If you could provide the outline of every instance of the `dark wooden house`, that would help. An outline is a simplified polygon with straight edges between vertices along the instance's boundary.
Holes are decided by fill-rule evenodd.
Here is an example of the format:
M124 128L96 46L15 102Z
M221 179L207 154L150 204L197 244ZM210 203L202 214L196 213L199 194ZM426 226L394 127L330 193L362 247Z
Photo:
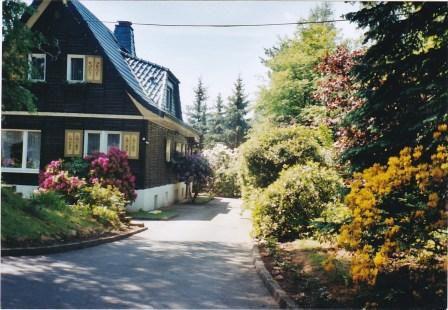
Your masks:
M127 152L132 170L136 177L138 197L131 209L153 209L173 203L185 196L185 185L177 181L170 167L169 162L174 151L185 153L190 152L199 133L183 122L179 91L179 81L169 69L136 57L132 24L128 22L118 22L113 33L77 0L65 1L44 0L34 3L36 10L26 21L28 27L43 34L51 44L45 51L37 50L28 56L33 69L29 77L33 82L32 90L37 98L37 112L4 111L2 125L2 181L16 186L18 191L29 193L37 187L39 170L52 160L70 157L81 157L96 151L105 152L114 145Z

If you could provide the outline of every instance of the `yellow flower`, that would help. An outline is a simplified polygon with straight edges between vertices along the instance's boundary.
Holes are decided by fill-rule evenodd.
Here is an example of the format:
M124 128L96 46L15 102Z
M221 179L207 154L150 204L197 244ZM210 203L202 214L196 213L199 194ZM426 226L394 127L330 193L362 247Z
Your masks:
M441 132L437 131L436 130L433 134L433 138L436 139L437 139L441 136Z
M431 193L428 198L429 202L428 200L428 207L433 208L437 207L438 201L439 203L439 198L437 193Z
M438 131L443 132L447 131L448 129L448 125L446 124L441 124L437 127Z

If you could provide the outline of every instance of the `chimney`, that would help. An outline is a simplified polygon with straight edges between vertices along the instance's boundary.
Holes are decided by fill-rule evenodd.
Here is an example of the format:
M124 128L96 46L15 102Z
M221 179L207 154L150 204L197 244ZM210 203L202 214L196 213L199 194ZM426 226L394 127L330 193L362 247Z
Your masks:
M132 22L126 21L118 21L118 25L115 25L114 34L119 43L120 47L128 53L132 55L132 56L136 56L135 50L134 35L133 29L132 26Z

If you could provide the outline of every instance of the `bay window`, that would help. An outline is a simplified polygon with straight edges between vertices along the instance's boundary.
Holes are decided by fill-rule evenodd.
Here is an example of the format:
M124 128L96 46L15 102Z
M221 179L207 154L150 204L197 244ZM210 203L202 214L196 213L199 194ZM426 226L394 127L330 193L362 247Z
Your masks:
M35 173L39 173L40 160L41 132L36 130L18 130L6 129L2 131L2 153L1 157L2 161L1 165L3 172L14 172Z

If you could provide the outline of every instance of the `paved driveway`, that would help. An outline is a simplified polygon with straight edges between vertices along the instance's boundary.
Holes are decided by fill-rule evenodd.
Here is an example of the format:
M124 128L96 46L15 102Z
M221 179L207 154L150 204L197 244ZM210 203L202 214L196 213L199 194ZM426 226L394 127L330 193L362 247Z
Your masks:
M58 254L32 257L11 257L2 259L1 300L2 308L272 308L276 306L251 264L249 231L250 225L247 214L241 214L240 201L232 199L217 199L206 205L181 205L174 207L180 216L168 221L145 221L149 229L128 239L91 248Z

